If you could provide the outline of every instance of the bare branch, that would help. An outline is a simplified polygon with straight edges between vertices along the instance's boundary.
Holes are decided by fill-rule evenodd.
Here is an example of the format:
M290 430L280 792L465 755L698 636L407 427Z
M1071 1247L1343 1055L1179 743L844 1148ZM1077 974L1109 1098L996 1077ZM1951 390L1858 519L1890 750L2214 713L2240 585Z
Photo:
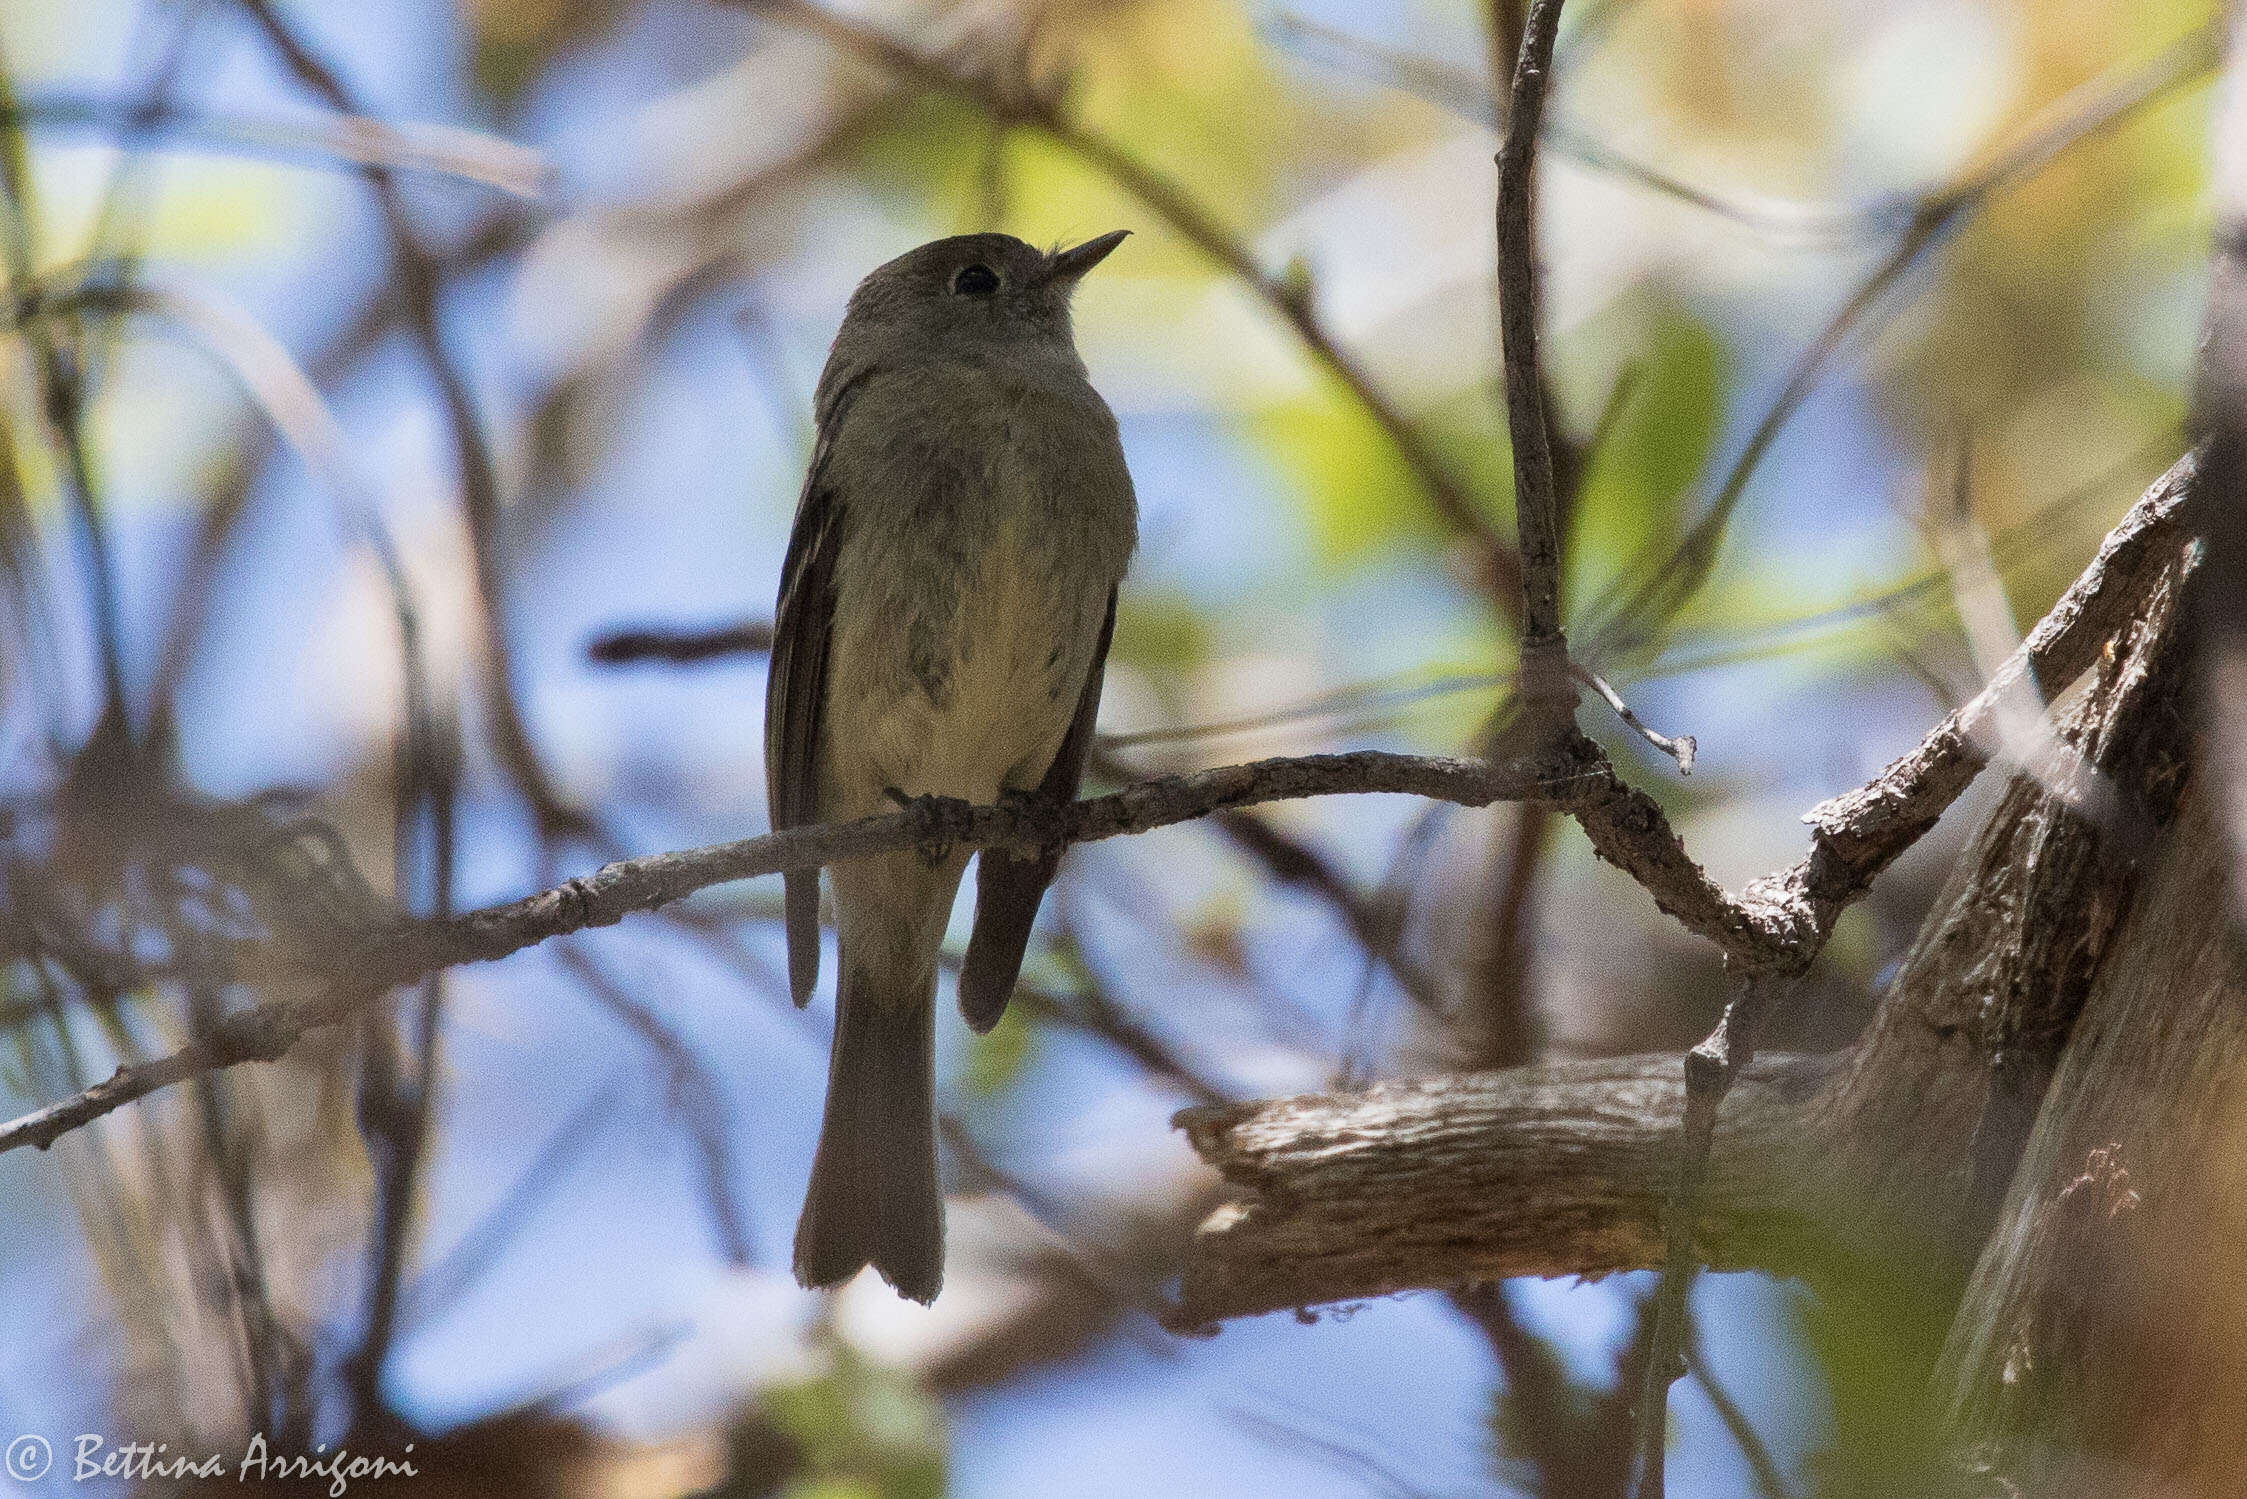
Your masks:
M587 644L587 658L600 665L619 665L652 662L671 664L694 664L718 658L764 654L771 648L773 629L768 621L750 621L700 630L654 627L619 630L598 636Z
M1662 1205L1671 1187L1684 1089L1675 1055L1653 1055L1378 1086L1366 1091L1184 1110L1177 1119L1195 1150L1246 1195L1205 1223L1188 1258L1173 1324L1190 1330L1230 1317L1432 1286L1523 1276L1596 1275L1657 1266L1663 1254ZM1713 1266L1770 1264L1773 1245L1815 1227L1815 1215L1793 1191L1783 1158L1803 1140L1799 1105L1835 1065L1818 1058L1778 1058L1754 1065L1719 1115L1698 1249Z
M392 988L451 965L494 960L557 936L616 923L629 914L654 910L714 884L913 847L1002 847L1031 850L1138 833L1202 817L1220 809L1330 794L1387 792L1474 805L1567 791L1566 764L1482 762L1367 752L1260 761L1141 783L1116 793L1060 807L976 807L947 799L925 798L906 811L844 824L800 828L730 843L621 861L520 900L440 920L403 921L365 937L334 969L345 976L313 1000L268 1002L225 1016L197 1041L163 1058L121 1068L111 1078L67 1099L0 1126L0 1153L30 1144L44 1148L62 1135L154 1091L220 1068L282 1056L304 1033L345 1019Z
M1496 222L1498 277L1508 419L1511 437L1523 599L1521 647L1525 698L1574 694L1561 665L1567 651L1561 625L1559 507L1539 356L1534 184L1535 159L1562 0L1532 0L1522 35L1499 165ZM1542 661L1559 679L1541 682L1531 662Z
M1817 907L1854 899L1878 872L1913 843L1970 782L1988 758L1979 742L2002 702L2025 682L2041 694L2061 690L2091 665L2101 647L2141 605L2149 588L2187 540L2183 511L2198 470L2198 456L2189 453L2161 476L2107 537L2099 553L1979 694L1865 787L1822 803L1805 815L1817 841L1811 856L1786 875L1786 883Z
M916 846L1044 848L1144 832L1228 808L1332 794L1393 793L1472 807L1503 800L1543 800L1577 817L1599 854L1632 875L1664 911L1721 947L1745 972L1799 972L1812 962L1841 911L1969 785L1983 762L1971 731L2003 685L1997 681L1866 788L1813 809L1814 849L1799 864L1734 896L1710 879L1686 852L1657 802L1622 781L1597 745L1581 736L1539 755L1484 761L1360 752L1264 760L1151 781L1058 809L978 807L932 798L902 813L622 861L515 902L436 921L401 924L367 938L338 968L349 976L313 1000L265 1003L230 1015L178 1053L128 1068L74 1096L0 1126L0 1152L53 1140L142 1096L214 1069L281 1056L307 1031L344 1019L387 989L447 966L496 959L542 941L666 905L713 884ZM2007 667L2014 675L2057 685L2074 679L2149 593L2184 541L2179 511L2194 465L2188 455L2146 493Z
M1753 1061L1727 1097L1709 1100L1707 1174L1687 1238L1699 1263L1795 1272L1848 1261L1869 1245L1950 1265L1969 1255L1995 1212L2038 1093L2135 895L2144 840L2089 822L2026 776L2008 784L1860 1040L1838 1057ZM1236 1199L1204 1223L1189 1252L1173 1322L1198 1328L1233 1316L1518 1275L1599 1274L1658 1265L1665 1254L1661 1207L1676 1183L1685 1079L1675 1056L1582 1063L1184 1112L1179 1120L1197 1151L1228 1178ZM2071 703L2063 736L2137 802L2145 826L2163 828L2175 817L2185 727L2171 707L2185 670L2178 549L2088 690ZM1739 1052L1718 1042L1712 1071Z
M538 200L554 186L554 169L541 153L512 141L453 125L418 122L391 123L360 115L336 115L320 121L188 109L160 100L150 107L81 96L47 95L23 99L0 110L0 124L80 127L139 136L161 134L163 147L177 150L183 143L212 149L346 167L381 166L388 169L445 176L493 188L519 198Z

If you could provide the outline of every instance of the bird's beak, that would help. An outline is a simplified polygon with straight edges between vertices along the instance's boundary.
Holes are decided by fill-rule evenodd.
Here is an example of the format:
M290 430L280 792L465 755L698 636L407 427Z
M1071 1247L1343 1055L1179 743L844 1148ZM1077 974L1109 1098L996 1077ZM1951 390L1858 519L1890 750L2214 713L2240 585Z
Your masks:
M1130 234L1130 230L1117 230L1054 253L1047 260L1046 277L1048 281L1070 286L1103 260Z

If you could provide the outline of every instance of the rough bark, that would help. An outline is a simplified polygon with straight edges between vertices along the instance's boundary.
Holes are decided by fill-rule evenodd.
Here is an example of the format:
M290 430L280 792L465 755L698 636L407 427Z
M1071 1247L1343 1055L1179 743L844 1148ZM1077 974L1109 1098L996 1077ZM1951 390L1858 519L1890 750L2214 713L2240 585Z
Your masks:
M2185 728L2177 709L2188 665L2179 597L2182 553L2176 548L2145 609L2109 646L2059 725L2075 759L2017 773L1976 835L1863 1037L1840 1056L1758 1062L1720 1114L1699 1244L1709 1264L1799 1270L1872 1255L1909 1254L1962 1278L1987 1227L2055 1059L2093 982L2106 968L2150 838L2174 817L2184 773ZM1202 1327L1228 1317L1515 1275L1601 1274L1660 1262L1659 1212L1673 1174L1683 1070L1668 1056L1541 1068L1185 1112L1179 1118L1194 1146L1234 1187L1237 1197L1201 1227L1189 1251L1173 1321ZM2102 819L2081 813L2085 783L2104 783Z
M1362 1093L1189 1110L1180 1117L1193 1145L1246 1194L1204 1223L1189 1262L1179 1320L1196 1325L1227 1316L1519 1275L1596 1274L1657 1264L1662 1248L1661 1208L1674 1175L1675 1128L1684 1092L1677 1058L1660 1055L1522 1069L1377 1088ZM1774 1056L1753 1066L1724 1107L1713 1164L1707 1253L1719 1265L1757 1263L1759 1246L1791 1230L1796 1203L1783 1167L1799 1137L1801 1104L1831 1067L1831 1059Z
M2167 845L2079 1019L1954 1330L1943 1379L1960 1442L1974 1469L2034 1494L2237 1495L2247 1477L2247 1197L2247 966L2226 933L2226 848L2199 796Z

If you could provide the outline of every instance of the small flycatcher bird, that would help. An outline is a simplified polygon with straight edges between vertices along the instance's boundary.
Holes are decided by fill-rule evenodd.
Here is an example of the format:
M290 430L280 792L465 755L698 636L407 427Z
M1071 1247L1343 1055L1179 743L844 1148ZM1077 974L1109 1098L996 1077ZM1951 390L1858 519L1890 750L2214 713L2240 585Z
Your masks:
M1120 582L1136 543L1136 505L1115 422L1074 348L1069 313L1073 288L1126 237L1123 230L1048 254L1006 234L973 234L930 242L874 270L854 292L816 391L817 442L794 523L778 604L766 712L768 790L775 829L879 815L906 798L936 794L988 805L1007 795L1072 800L1091 739ZM795 1244L795 1274L806 1287L835 1285L870 1263L901 1295L926 1303L939 1293L943 1266L943 1212L934 1145L932 1031L938 955L968 854L906 850L837 864L831 872L841 954L837 1017L822 1133ZM1002 1017L1057 858L985 850L978 869L976 919L957 990L964 1019L982 1033ZM815 985L820 957L817 872L786 874L786 924L793 999L802 1006Z

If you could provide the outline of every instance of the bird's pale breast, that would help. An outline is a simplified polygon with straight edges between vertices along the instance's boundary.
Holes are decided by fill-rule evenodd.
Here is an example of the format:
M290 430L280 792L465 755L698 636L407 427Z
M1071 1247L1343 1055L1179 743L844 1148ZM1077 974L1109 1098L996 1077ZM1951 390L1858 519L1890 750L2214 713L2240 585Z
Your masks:
M1131 537L1100 517L1120 508L1085 491L1129 482L1106 409L1039 387L996 386L986 377L948 374L893 392L901 405L930 410L930 380L945 379L960 387L934 405L960 414L939 432L881 426L885 391L871 389L850 425L893 435L879 450L838 456L855 465L851 492L907 511L913 524L846 531L838 585L863 595L838 607L826 751L836 802L825 815L848 818L886 810L882 789L991 802L1002 788L1029 789L1041 780L1074 716L1108 597L1130 551ZM1129 487L1120 507L1129 526Z

